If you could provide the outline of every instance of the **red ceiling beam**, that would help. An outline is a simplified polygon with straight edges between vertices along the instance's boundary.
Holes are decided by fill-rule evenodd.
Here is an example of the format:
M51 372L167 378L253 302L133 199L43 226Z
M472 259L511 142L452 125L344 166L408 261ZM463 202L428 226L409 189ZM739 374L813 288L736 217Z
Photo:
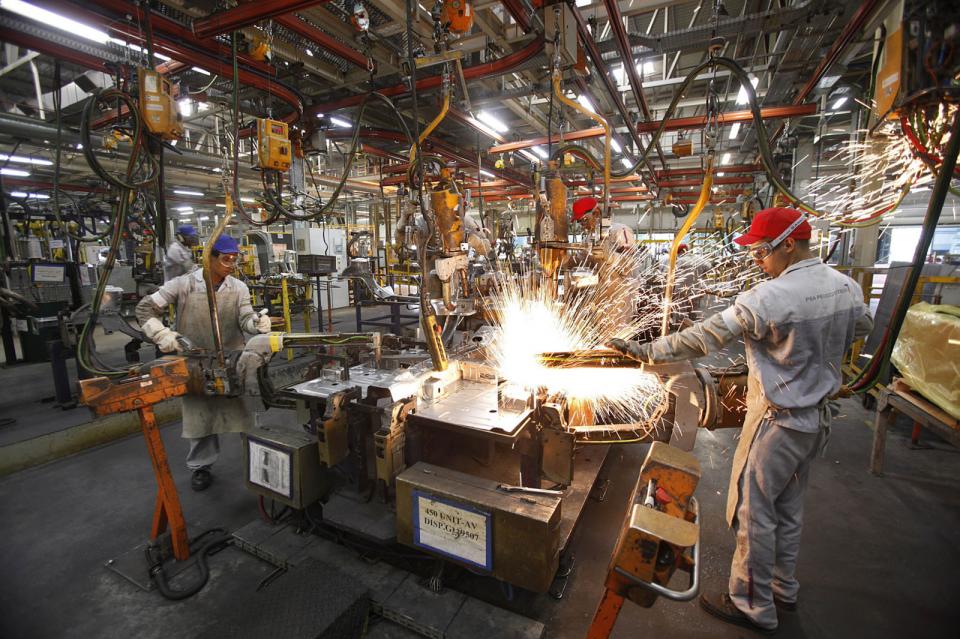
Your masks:
M513 53L491 62L479 64L468 67L463 70L464 79L468 81L508 73L537 56L543 50L544 42L542 38L535 38L523 48ZM309 114L314 116L318 113L327 113L340 109L358 105L362 102L364 95L360 94L335 101L315 105L309 109ZM442 80L440 74L417 79L417 91L423 91L440 87ZM388 97L403 95L409 92L409 83L402 82L393 86L384 88L377 91Z
M529 33L531 26L531 21L522 4L519 0L501 0L505 8L524 33Z
M199 41L189 28L161 14L154 12L148 13L141 8L145 3L140 4L129 2L129 0L95 0L95 5L112 11L120 16L130 15L135 23L142 24L146 21L148 14L154 31L188 42L224 60L229 60L232 54L230 47L215 41ZM243 65L269 75L276 75L276 70L268 64L255 60L244 54L239 54L238 59ZM65 7L63 2L51 2L47 0L40 2L33 0L35 4L44 5L52 11L63 13ZM116 26L120 19L107 24L108 28ZM140 38L130 39L131 43L140 44ZM77 16L78 20L84 21L83 16ZM67 11L76 12L71 6ZM84 8L90 5L79 5Z
M853 15L818 66L811 77L794 99L793 104L798 105L802 103L812 91L828 70L836 61L849 44L860 34L863 28L874 12L880 5L885 4L880 0L866 0Z
M492 154L510 152L547 144L550 142L550 138L545 136L524 140L495 145L487 151ZM576 131L564 134L562 138L558 135L552 136L552 144L559 144L561 141L566 142L604 136L604 129L601 127L593 127L593 128Z
M315 43L322 48L348 61L361 68L367 69L368 58L357 51L310 24L293 15L279 15L274 18L274 22ZM260 3L270 6L272 2Z
M404 161L403 157L399 155L371 145L366 144L362 144L361 149L363 153L390 160L397 161ZM395 165L391 165L390 167L384 167L382 172L387 172L387 168L391 168Z
M0 41L5 42L71 62L87 68L96 70L110 74L111 70L103 59L82 52L69 47L64 46L14 30L6 28L0 28Z
M734 165L717 167L715 173L722 172L726 174L737 173L754 173L763 171L762 165L758 164L748 164L746 165ZM700 167L692 167L688 168L684 168L664 170L657 171L657 175L662 178L695 175L704 175L705 171Z
M805 104L774 107L768 107L761 109L761 118L764 119L796 117L817 114L817 104ZM695 129L704 128L706 121L705 115L667 120L664 130L669 131ZM748 121L752 120L752 112L748 110L732 112L720 113L718 118L719 124L725 124ZM652 121L638 124L638 130L643 133L654 133L663 121Z
M202 19L194 20L193 29L197 37L204 39L239 29L248 26L265 19L305 9L329 1L327 0L270 0L266 1L243 3L232 9L216 13Z
M662 182L658 185L662 188L671 188L686 187L701 186L703 180L697 179L690 179L686 180L678 180ZM744 177L735 176L714 177L713 184L749 184L753 183L753 178L748 176Z

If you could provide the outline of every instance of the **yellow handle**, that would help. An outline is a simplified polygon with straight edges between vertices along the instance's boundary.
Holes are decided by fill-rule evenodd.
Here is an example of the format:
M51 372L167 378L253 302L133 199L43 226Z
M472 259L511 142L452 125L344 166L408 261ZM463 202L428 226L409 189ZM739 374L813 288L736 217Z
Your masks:
M422 144L444 118L448 112L450 99L449 91L444 91L441 110L436 117L421 134L419 138L419 144ZM416 159L417 151L417 145L415 144L409 148L409 161L412 165Z

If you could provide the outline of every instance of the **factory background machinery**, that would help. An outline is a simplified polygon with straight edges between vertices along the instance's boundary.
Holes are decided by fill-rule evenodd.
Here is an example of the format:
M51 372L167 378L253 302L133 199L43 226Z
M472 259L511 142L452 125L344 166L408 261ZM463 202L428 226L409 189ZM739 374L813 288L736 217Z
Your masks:
M0 183L2 344L6 365L49 365L58 406L138 415L159 489L146 559L114 568L136 584L138 570L168 598L185 599L205 586L214 554L230 542L287 570L287 558L268 553L250 530L209 532L190 539L152 407L178 396L241 397L257 410L256 426L243 435L243 483L268 525L428 562L427 589L443 592L446 571L469 571L512 593L514 588L561 599L576 564L570 549L589 500L604 491L603 470L620 447L650 444L633 486L589 636L611 634L625 601L647 608L660 599L691 600L699 590L702 522L695 491L702 470L694 452L699 431L740 427L747 372L743 357L646 367L605 348L611 338L650 340L717 311L763 278L731 243L760 209L777 204L801 209L814 226L813 248L823 260L857 279L877 317L877 330L846 359L844 394L890 412L894 372L929 410L916 422L952 440L959 409L955 372L918 365L939 346L956 353L960 237L954 214L960 142L959 10L950 2L702 0L698 2L532 1L195 2L190 0L0 0ZM157 359L132 314L138 301L162 285L166 249L184 223L197 228L196 266L204 270L215 338L209 351L184 343L175 355ZM209 265L212 244L224 234L240 241L238 276L273 320L273 330L234 352L222 346ZM192 554L196 580L171 586ZM874 465L882 463L884 435L878 423ZM392 617L382 616L433 636L401 615Z

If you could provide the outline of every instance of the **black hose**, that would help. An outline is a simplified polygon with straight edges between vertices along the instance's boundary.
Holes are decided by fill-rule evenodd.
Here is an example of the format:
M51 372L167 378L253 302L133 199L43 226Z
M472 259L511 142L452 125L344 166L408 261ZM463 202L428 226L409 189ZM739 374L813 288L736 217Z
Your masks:
M209 530L195 537L190 543L190 558L184 563L196 565L200 577L184 589L173 588L170 584L164 568L164 563L159 548L149 544L145 550L151 579L162 596L170 600L177 601L187 599L201 590L206 584L209 578L209 568L207 564L207 557L218 552L233 542L233 536L219 528ZM215 533L220 533L215 536L205 539Z
M88 99L83 108L80 132L84 155L92 170L103 180L116 188L137 191L153 183L157 178L159 170L157 159L150 154L144 143L144 132L138 104L132 96L116 89L99 89ZM99 101L114 100L127 106L129 114L133 121L131 155L125 179L118 178L104 168L94 152L91 135L92 120L95 107ZM142 155L150 166L147 176L138 181L131 181L135 171L137 160Z

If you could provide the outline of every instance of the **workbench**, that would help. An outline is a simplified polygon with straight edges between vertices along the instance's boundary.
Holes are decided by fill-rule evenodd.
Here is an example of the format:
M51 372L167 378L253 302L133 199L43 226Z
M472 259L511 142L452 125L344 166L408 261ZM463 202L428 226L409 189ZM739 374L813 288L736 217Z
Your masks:
M960 448L960 422L940 408L912 390L905 382L898 378L889 385L880 388L875 423L875 428L870 463L870 471L875 475L882 475L887 432L896 419L898 412L913 420L915 427L924 428Z

